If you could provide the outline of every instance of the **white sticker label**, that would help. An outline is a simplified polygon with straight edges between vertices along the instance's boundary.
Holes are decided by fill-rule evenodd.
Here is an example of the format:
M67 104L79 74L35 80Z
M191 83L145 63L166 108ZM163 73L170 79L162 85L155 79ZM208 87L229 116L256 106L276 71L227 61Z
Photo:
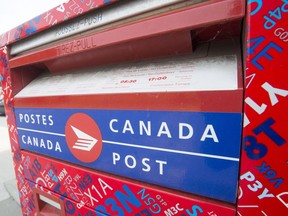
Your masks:
M125 93L162 92L176 92L199 91L234 90L238 88L238 83L237 60L235 55L228 56L197 58L194 59L189 56L131 64L109 66L84 71L82 70L75 73L56 75L45 75L38 78L33 81L19 93L16 97L50 96L90 94Z

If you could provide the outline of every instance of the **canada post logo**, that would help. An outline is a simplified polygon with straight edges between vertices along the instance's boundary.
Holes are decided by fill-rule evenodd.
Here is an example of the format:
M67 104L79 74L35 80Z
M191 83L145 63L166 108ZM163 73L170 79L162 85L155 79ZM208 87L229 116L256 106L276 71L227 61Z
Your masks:
M83 162L88 163L94 162L100 156L102 149L102 137L101 132L97 124L91 117L86 114L82 113L75 113L70 117L66 123L65 130L65 135L67 144L70 150L74 157Z

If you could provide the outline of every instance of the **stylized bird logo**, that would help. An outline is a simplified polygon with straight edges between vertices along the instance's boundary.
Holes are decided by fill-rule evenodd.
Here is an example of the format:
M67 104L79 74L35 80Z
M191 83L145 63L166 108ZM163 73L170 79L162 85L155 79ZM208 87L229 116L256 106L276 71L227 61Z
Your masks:
M85 151L89 151L95 146L98 141L98 140L91 136L76 128L71 125L70 125L74 132L78 138L76 142L73 146L72 148L81 150Z

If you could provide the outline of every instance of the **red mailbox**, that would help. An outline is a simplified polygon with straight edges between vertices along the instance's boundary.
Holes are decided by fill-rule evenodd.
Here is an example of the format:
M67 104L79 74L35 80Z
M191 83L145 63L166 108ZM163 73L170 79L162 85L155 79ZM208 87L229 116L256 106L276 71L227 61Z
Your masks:
M240 61L239 48L228 40L198 48L200 53L196 49L194 55L152 60L87 69L69 73L53 75L47 74L41 75L29 84L15 96L14 103L20 147L27 150L56 158L94 169L138 180L234 203L236 199L242 125L242 78ZM220 45L222 49L220 55L218 49Z
M287 164L286 123L285 110L288 91L287 83L283 77L287 54L287 31L284 24L288 5L287 0L271 2L264 0L252 0L247 2L240 0L201 0L101 1L72 1L63 4L1 36L1 76L11 144L23 215L138 215L240 215L284 215L288 212L285 168Z

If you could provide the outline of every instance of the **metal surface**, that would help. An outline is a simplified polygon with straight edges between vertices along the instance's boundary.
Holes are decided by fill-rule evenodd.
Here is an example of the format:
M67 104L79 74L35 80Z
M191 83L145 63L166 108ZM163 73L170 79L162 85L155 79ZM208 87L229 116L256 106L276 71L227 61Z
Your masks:
M131 24L129 24L116 28L102 32L96 33L92 35L78 38L71 41L64 42L58 45L50 47L12 58L10 61L10 67L12 68L34 63L41 62L73 54L83 51L87 51L93 49L97 49L113 45L124 43L135 40L143 40L146 38L166 33L189 30L203 26L211 25L215 23L232 21L243 18L244 14L244 2L237 0L214 0L202 4L198 6L193 6L189 7L163 15L158 16L148 19L141 20ZM212 16L206 16L206 14L210 14Z
M135 21L135 16L147 12L151 13L151 11L162 7L180 2L185 0L151 0L147 1L137 0L125 0L112 5L110 5L102 9L93 10L92 12L63 23L40 33L36 35L25 40L21 40L11 45L11 56L36 47L42 45L73 35L82 33L82 32L102 26L118 21L123 20L122 23L128 22L126 18L132 17ZM197 0L193 0L190 4L194 3L198 3L202 1ZM173 9L171 6L165 10L169 11ZM166 12L162 9L159 13Z
M26 22L20 25L1 35L0 36L0 47L4 47L5 45L9 45L15 42L31 36L36 34L44 30L68 20L69 20L86 13L91 10L102 7L115 2L119 0L80 0L82 1L76 0L71 0L65 2L58 6Z

